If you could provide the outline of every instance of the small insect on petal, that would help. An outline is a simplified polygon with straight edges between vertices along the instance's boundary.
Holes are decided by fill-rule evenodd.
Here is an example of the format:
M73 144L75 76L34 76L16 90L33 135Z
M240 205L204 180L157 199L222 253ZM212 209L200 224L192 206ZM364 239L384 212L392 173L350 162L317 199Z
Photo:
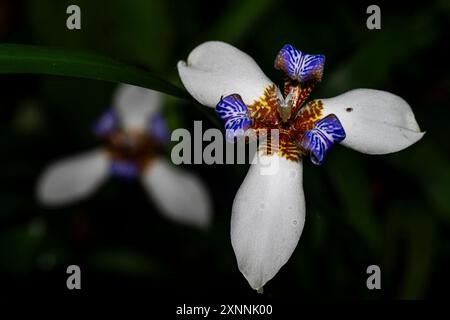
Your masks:
M278 70L284 71L291 79L303 82L310 80L314 80L320 82L322 78L323 71L325 60L325 55L311 55L303 53L291 45L285 44L278 54L275 60L274 67Z
M340 142L345 139L346 136L345 131L339 120L334 114L331 114L317 122L312 130L306 131L301 140L300 145L302 151L310 155L311 161L316 165L321 165L324 161L325 156L328 150L335 144Z
M251 126L252 122L248 115L248 111L247 107L242 100L241 96L237 94L233 94L222 98L219 102L216 107L216 112L220 118L224 121L227 134L227 140L233 141L235 137L243 133Z
M421 139L424 134L420 129L411 106L402 98L394 94L384 91L369 89L354 89L335 97L317 100L322 102L322 115L335 114L339 119L346 131L346 138L342 145L363 153L370 154L385 154L400 151L412 145Z

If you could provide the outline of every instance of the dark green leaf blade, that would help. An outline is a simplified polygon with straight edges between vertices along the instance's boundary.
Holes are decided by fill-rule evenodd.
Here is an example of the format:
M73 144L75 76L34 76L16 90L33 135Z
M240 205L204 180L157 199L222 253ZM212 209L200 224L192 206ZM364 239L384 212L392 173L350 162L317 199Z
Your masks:
M190 99L185 91L148 71L143 70L114 60L100 55L95 54L55 48L15 44L2 44L0 47L0 74L42 74L83 78L121 83L126 83L143 87L159 91L174 96L181 98Z

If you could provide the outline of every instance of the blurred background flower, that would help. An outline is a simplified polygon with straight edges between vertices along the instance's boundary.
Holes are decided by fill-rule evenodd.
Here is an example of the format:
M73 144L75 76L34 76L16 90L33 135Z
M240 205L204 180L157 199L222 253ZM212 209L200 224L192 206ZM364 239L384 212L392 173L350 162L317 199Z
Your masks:
M177 168L161 157L160 150L169 140L169 133L159 113L162 106L162 99L161 94L155 91L129 85L120 85L114 94L113 109L106 111L94 125L93 132L104 142L103 146L88 152L64 159L50 165L41 176L37 185L37 198L43 205L58 206L72 203L90 196L110 176L115 176L127 180L140 180L149 196L166 216L176 221L193 225L198 227L205 228L210 224L211 217L211 205L208 193L204 185L193 175ZM134 207L132 201L129 207Z
M176 62L185 58L195 45L210 39L229 42L256 58L258 65L269 66L284 43L294 43L307 52L320 52L328 57L323 75L328 80L315 88L311 98L330 97L357 87L376 88L394 93L409 102L421 127L428 131L421 142L398 154L376 157L337 148L327 156L327 162L319 169L305 160L304 188L307 195L308 217L302 235L302 243L293 254L289 263L269 284L262 299L339 298L407 298L438 297L446 294L450 261L450 144L448 136L450 77L448 72L450 8L447 1L435 0L424 3L381 3L382 30L369 31L366 27L368 2L350 6L339 2L327 4L312 2L250 0L221 2L213 7L206 0L197 2L153 0L111 1L105 4L86 0L75 1L82 11L82 30L72 32L66 28L66 9L73 1L49 0L4 0L10 18L2 20L1 42L25 43L92 51L155 71L174 82L177 78ZM1 187L0 198L0 286L6 290L64 290L66 266L77 263L84 271L83 290L98 292L108 290L121 293L149 289L161 299L193 298L254 297L255 293L241 278L229 240L229 224L232 201L247 171L247 166L216 166L196 165L182 169L195 172L206 184L212 195L216 214L209 234L168 222L155 213L159 210L140 185L112 179L87 200L57 209L42 208L35 200L34 187L42 168L52 161L97 146L89 129L93 121L109 103L115 84L96 81L36 75L0 75L2 98L0 102ZM203 130L215 126L192 104L169 97L162 112L169 130L180 127L193 128L193 120L203 119ZM378 263L382 272L382 291L366 289L366 267ZM278 72L267 67L267 77L277 79Z

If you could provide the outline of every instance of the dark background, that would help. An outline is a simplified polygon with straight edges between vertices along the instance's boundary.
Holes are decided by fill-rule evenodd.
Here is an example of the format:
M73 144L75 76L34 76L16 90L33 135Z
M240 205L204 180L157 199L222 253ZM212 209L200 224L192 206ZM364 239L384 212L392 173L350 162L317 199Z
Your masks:
M0 291L67 293L65 272L68 265L77 263L82 269L82 293L127 295L140 292L163 301L223 301L227 299L268 301L309 298L411 299L448 296L450 256L450 181L449 104L450 76L448 72L450 3L445 0L395 4L378 2L381 8L382 30L366 29L366 4L325 3L316 1L231 1L222 3L154 0L100 1L85 0L65 1L58 0L14 1L0 0L0 41L60 47L95 52L149 69L178 84L176 63L203 41L212 39L227 41L250 54L273 81L281 83L281 76L272 66L276 54L283 44L290 43L307 52L325 54L327 58L323 82L314 90L313 97L330 97L354 88L367 87L393 92L409 102L425 135L421 141L398 154L371 156L340 147L333 150L322 167L316 167L306 160L304 183L307 211L305 228L298 246L288 263L266 286L264 296L258 296L249 286L237 267L229 236L229 222L234 196L247 171L247 165L216 166L194 165L184 168L200 175L209 188L214 200L215 214L211 231L205 232L172 223L160 215L139 184L112 179L88 200L59 209L41 208L34 197L36 180L44 167L55 160L95 147L98 143L91 134L91 124L110 103L115 84L96 81L47 76L0 75ZM179 99L166 97L164 113L171 129L193 126L193 120L204 120L204 128L216 126L196 107ZM66 7L71 4L80 5L82 13L82 31L66 30ZM366 267L372 264L380 265L382 273L382 290L369 291L366 287Z

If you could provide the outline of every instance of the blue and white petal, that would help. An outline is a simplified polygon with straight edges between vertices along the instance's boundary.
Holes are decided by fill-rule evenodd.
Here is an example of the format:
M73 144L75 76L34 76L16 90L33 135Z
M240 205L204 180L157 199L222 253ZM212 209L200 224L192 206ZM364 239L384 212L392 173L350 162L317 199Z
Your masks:
M325 59L325 55L315 55L305 54L291 45L285 44L276 57L274 65L276 69L284 71L290 78L302 82L310 80L321 81L324 67Z
M264 90L273 84L262 71L257 64L250 56L236 48L226 43L217 41L210 41L202 44L193 49L188 57L187 62L181 61L178 62L178 70L180 78L188 92L199 102L204 105L214 108L223 96L227 96L236 93L240 94L244 103L248 106L263 96Z
M216 107L216 112L223 122L225 127L227 140L233 141L235 136L236 137L244 134L247 129L251 126L252 122L248 115L248 111L247 107L242 100L241 96L237 94L232 94L221 99Z
M117 113L122 126L126 129L137 130L145 130L149 120L160 112L162 98L159 92L135 86L125 84L121 84L117 88L113 98L113 108Z
M355 89L335 97L327 99L321 99L323 107L322 116L324 117L330 114L335 114L339 119L346 133L346 137L341 144L357 151L369 154L385 154L399 151L410 146L422 138L424 134L420 129L410 106L405 100L398 96L388 92L370 89Z
M317 165L321 165L324 161L325 156L328 151L334 144L339 143L345 139L346 135L344 130L338 118L333 113L316 122L316 123L312 130L306 131L300 143L300 148L310 156L312 162Z
M94 134L97 136L101 137L106 136L110 134L118 128L119 124L117 113L113 110L109 109L103 113L100 117L94 124L92 129Z
M168 218L174 221L205 229L210 226L212 211L212 206L209 194L203 183L195 176L185 171L180 169L163 159L159 158L149 165L142 174L141 180L148 194L158 206L163 214Z
M271 279L277 274L280 269L290 258L298 242L303 229L305 218L305 204L302 183L302 162L291 161L277 154L271 155L259 155L259 160L252 164L246 177L238 191L233 204L231 223L231 239L238 266L252 288L259 291Z
M81 200L87 197L97 189L106 179L109 175L110 159L106 151L102 149L98 149L69 158L61 160L49 166L43 173L39 179L37 186L37 197L39 201L45 205L62 205L72 203L78 200Z

